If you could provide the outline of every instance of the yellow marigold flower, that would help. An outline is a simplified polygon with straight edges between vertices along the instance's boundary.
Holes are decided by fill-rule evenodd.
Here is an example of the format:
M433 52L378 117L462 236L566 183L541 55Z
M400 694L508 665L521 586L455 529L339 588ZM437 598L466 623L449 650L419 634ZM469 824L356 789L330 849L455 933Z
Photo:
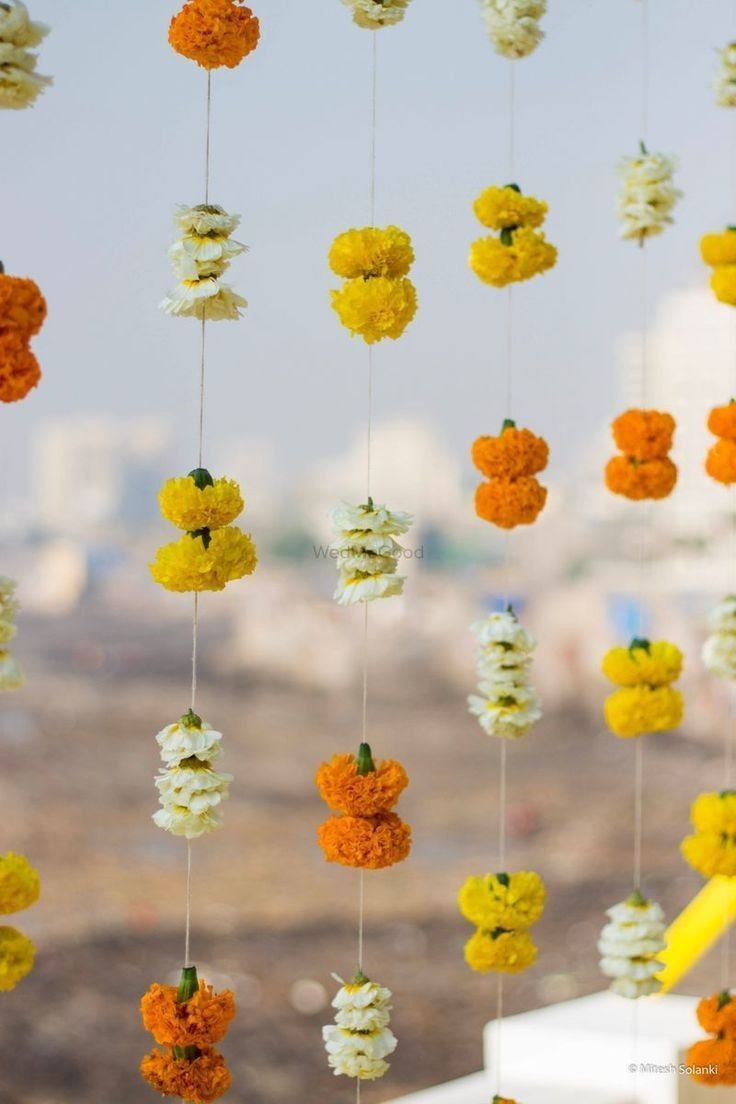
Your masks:
M736 307L736 264L721 265L714 271L710 281L711 287L716 297L719 301Z
M40 879L38 871L32 866L24 856L10 852L0 856L0 914L6 915L22 911L36 903L40 895Z
M214 530L230 524L243 511L244 503L238 484L228 479L217 479L201 487L191 475L169 479L159 491L159 502L162 515L178 528L191 532L206 528Z
M605 715L608 726L615 735L622 738L629 738L651 733L670 730L678 727L682 721L684 713L684 703L682 694L668 686L652 688L647 686L636 686L621 688L607 698L605 704Z
M385 338L398 339L412 320L417 310L417 296L413 283L406 278L376 277L364 280L359 278L346 281L342 288L331 293L333 308L337 313L341 323L354 335L361 336L367 344L373 344Z
M629 648L617 647L609 650L604 657L602 664L602 672L611 682L624 687L646 685L654 687L668 684L677 680L682 672L683 658L681 651L674 645L665 641L651 642L640 640L634 640Z
M513 874L489 874L483 877L470 876L459 891L458 904L464 917L479 928L489 931L499 928L518 930L527 929L541 917L545 906L546 889L540 876L534 872L520 871Z
M538 949L527 932L487 932L479 929L467 942L465 948L465 958L468 965L474 970L481 973L493 972L513 974L522 972L532 965L537 957Z
M202 537L183 536L178 542L168 544L158 549L155 562L149 566L153 579L167 590L178 592L222 591L227 583L253 573L257 564L257 552L252 538L233 525L213 531L207 548Z
M362 229L351 229L339 235L333 242L328 258L330 267L336 275L349 279L360 277L388 277L399 278L407 275L415 258L410 236L400 228L390 226L384 229L369 227Z
M483 225L493 230L514 229L521 227L537 228L543 224L548 211L548 204L531 196L525 196L514 186L507 185L503 187L493 186L486 189L475 200L473 207L475 215Z
M728 228L722 234L707 234L702 237L700 245L702 259L708 266L717 267L736 264L736 231L732 228Z
M694 827L697 832L723 834L736 837L736 791L724 791L723 792L703 793L697 797L692 806L690 816Z
M510 244L505 244L500 239L489 237L476 240L471 247L469 262L471 268L483 282L495 287L504 287L511 283L524 281L544 272L555 265L557 258L557 249L546 241L544 234L524 227L513 233Z
M685 838L681 845L681 851L686 861L697 871L707 878L719 875L731 877L736 876L736 837L723 835L712 832L701 832Z
M0 992L7 992L13 990L16 986L33 968L35 957L35 948L32 942L15 928L4 926L0 928Z

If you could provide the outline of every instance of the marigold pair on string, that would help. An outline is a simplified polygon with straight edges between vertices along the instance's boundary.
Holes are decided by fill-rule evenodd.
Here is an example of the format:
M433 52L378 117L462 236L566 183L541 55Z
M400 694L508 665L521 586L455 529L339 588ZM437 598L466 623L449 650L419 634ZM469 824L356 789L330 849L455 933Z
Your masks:
M31 20L27 7L21 0L4 0L0 5L0 109L21 110L32 106L43 91L53 83L53 78L39 74L36 70L38 59L35 51L49 32L49 27Z
M664 641L651 642L645 639L634 638L628 648L616 647L607 652L602 663L603 674L619 688L605 700L605 716L609 729L619 738L634 738L644 734L671 730L680 726L684 713L684 700L682 694L671 685L681 676L683 662L682 653L675 645Z
M416 288L407 276L414 261L414 253L409 235L394 225L383 229L371 227L346 231L335 239L329 252L328 263L333 272L345 280L341 288L331 292L332 305L341 323L354 336L360 336L369 346L387 338L394 340L400 338L416 314L417 306Z
M656 993L662 988L657 978L664 965L656 956L666 948L664 914L659 904L646 900L637 889L624 901L607 910L608 923L603 927L597 948L601 955L600 968L603 975L611 980L611 991L628 999L636 999Z
M713 270L710 281L711 288L717 300L727 305L736 306L736 227L730 226L720 233L710 233L703 236L700 244L701 258Z
M606 487L612 492L635 501L662 499L669 496L676 485L678 473L677 468L668 455L672 447L676 424L672 415L653 410L631 409L616 417L611 427L614 440L623 455L615 456L609 461L605 470Z
M736 877L736 791L726 790L721 792L703 793L698 796L692 805L690 814L694 833L684 839L681 846L683 856L690 866L707 878L717 876Z
M30 347L31 338L39 332L45 320L47 312L46 302L35 282L30 279L7 275L0 263L0 402L10 403L23 399L38 383L41 377L41 371L37 360Z
M469 877L460 890L458 896L458 904L462 914L477 930L465 946L465 961L474 971L482 973L492 972L512 974L524 971L535 962L538 950L528 931L542 916L546 900L546 890L542 879L534 872L520 871L512 874L503 873Z
M9 852L0 856L0 916L7 916L27 910L39 900L41 886L39 873L24 856ZM0 929L0 992L10 992L33 968L35 957L35 948L31 940L14 927L3 925Z
M228 989L216 995L211 987L198 980L196 967L184 967L179 987L153 984L141 1001L143 1025L161 1049L154 1049L143 1060L140 1067L143 1078L159 1093L165 1096L178 1096L191 1104L211 1104L227 1092L233 1080L223 1057L213 1046L223 1039L236 1012L233 994Z
M731 990L724 990L699 1001L696 1012L698 1021L705 1032L713 1037L694 1043L687 1051L687 1064L691 1071L690 1076L696 1082L707 1085L736 1085L736 1000Z
M541 704L530 680L530 671L536 640L520 623L510 607L506 612L492 614L471 626L478 644L476 666L479 678L478 693L468 697L469 710L477 718L480 725L488 735L505 739L515 739L525 736L542 715Z
M471 453L473 464L490 480L477 486L475 497L475 510L480 518L504 529L512 529L519 525L532 524L544 508L547 498L547 491L535 477L547 467L549 450L545 440L526 429L518 429L514 420L506 419L498 436L485 436L477 438L472 447Z
M544 222L548 209L547 204L532 197L523 195L516 183L502 187L492 186L483 191L474 202L473 208L477 218L484 226L499 232L499 237L483 237L472 244L469 259L470 267L482 282L498 288L530 279L549 270L556 264L557 250L538 229Z
M196 468L187 476L168 480L161 489L159 500L162 516L187 534L178 541L159 548L150 569L153 579L167 590L181 592L222 591L228 583L252 574L257 564L256 547L250 535L231 524L245 507L237 482L223 478L215 480L206 469Z
M736 483L736 400L732 399L728 404L713 408L710 412L707 423L709 431L719 439L710 449L707 455L705 465L706 472L716 481L728 487Z

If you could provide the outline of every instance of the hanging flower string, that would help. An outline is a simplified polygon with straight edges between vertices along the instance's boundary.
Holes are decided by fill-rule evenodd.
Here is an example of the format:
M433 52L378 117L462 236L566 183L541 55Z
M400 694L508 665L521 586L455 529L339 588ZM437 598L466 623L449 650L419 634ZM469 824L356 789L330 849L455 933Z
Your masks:
M534 524L547 502L547 491L535 477L547 467L549 451L546 441L526 429L517 429L514 420L506 419L498 437L486 436L477 438L472 447L472 458L475 465L488 480L477 487L475 495L475 507L478 517L504 529L512 529L520 525Z
M26 5L19 0L3 0L0 4L0 109L22 110L33 106L39 96L53 83L53 79L36 72L38 59L35 51L49 32L49 27L31 20Z
M185 948L179 988L154 984L140 1002L144 1024L158 1045L141 1063L141 1075L156 1092L194 1104L212 1104L228 1091L233 1079L216 1045L223 1039L236 1011L232 992L216 993L200 979L190 957L192 841L221 827L221 805L227 798L232 776L215 769L223 736L197 714L199 593L220 590L254 572L258 560L253 538L233 524L246 506L236 481L215 477L203 466L204 406L206 370L206 323L238 319L247 304L222 278L233 260L247 249L233 237L241 219L209 201L212 71L221 67L234 68L258 46L261 25L250 9L239 0L188 0L171 21L168 38L173 50L207 70L204 202L192 207L180 206L175 214L180 236L169 251L178 285L161 305L168 315L197 318L201 327L201 352L199 377L198 464L188 475L167 480L158 494L161 515L184 534L176 541L159 548L150 569L153 580L168 591L193 594L191 705L179 720L166 726L157 736L163 767L155 780L161 808L152 816L157 827L187 840Z
M736 400L731 400L727 405L713 408L708 416L708 430L719 439L710 449L706 457L705 468L708 475L717 482L728 487L736 484Z
M715 96L717 105L728 108L736 107L736 42L732 42L718 52L718 68L714 83Z
M328 1056L328 1064L337 1076L346 1076L367 1081L375 1080L384 1076L390 1067L386 1060L397 1048L397 1040L390 1028L391 991L371 981L361 971L349 984L337 977L342 986L332 1003L336 1010L335 1023L323 1027L323 1037Z
M337 558L339 579L334 597L338 604L345 606L386 598L403 593L405 577L397 574L398 562L404 550L395 538L407 532L413 520L411 515L401 512L393 512L369 499L368 503L355 507L342 503L333 511L332 518L334 532L337 538L331 547Z
M395 340L401 337L417 312L417 293L408 274L415 259L409 235L396 227L390 226L382 230L374 227L350 230L335 238L327 259L333 272L344 279L343 287L331 293L333 307L342 325L354 336L360 336L369 346L387 338Z
M24 856L9 852L0 856L0 916L12 915L31 908L39 899L41 887L39 873ZM35 948L31 940L14 927L2 925L0 929L0 992L11 992L33 969L35 958Z
M730 595L714 608L708 619L711 632L703 645L702 656L704 665L709 672L720 678L736 681L736 596Z
M497 53L513 61L525 58L535 51L545 36L539 22L547 12L547 0L479 0L483 20L489 37Z
M479 677L478 694L469 696L468 703L471 712L488 735L505 739L517 739L525 736L542 716L541 703L530 681L530 670L536 641L519 622L513 610L502 613L494 613L470 626L478 644L476 668Z
M675 159L660 153L650 153L642 141L639 155L622 159L619 167L620 189L617 201L617 212L621 223L620 237L627 240L636 240L642 245L647 238L661 234L666 227L675 223L671 213L682 194L674 185L674 173L678 164Z
M605 482L609 491L635 501L664 499L671 494L677 482L678 472L676 466L669 457L676 425L674 418L669 414L651 410L631 409L616 418L611 427L615 443L622 453L609 461L605 470Z
M598 949L601 955L600 968L604 976L611 979L611 991L629 1000L657 993L662 987L656 976L664 967L656 956L666 948L664 913L658 904L647 901L637 889L624 901L607 910L609 921L603 928L598 944Z
M492 186L483 191L474 202L473 209L478 220L486 227L498 232L498 237L489 236L478 239L472 244L469 257L470 267L482 282L498 288L530 279L551 269L557 262L557 250L538 229L544 222L548 209L547 204L532 197L523 195L517 183L502 187Z
M31 338L39 332L45 320L47 312L46 302L34 280L7 275L0 263L0 401L7 403L16 402L26 397L31 390L37 386L41 376L41 371L37 360L30 347Z
M605 700L605 720L613 734L621 738L633 738L648 733L668 731L678 727L682 721L684 713L684 700L682 694L670 685L680 677L683 664L682 654L676 646L667 642L655 642L634 638L628 648L619 647L609 650L603 660L602 669L605 676L619 688Z
M26 683L22 670L8 647L17 634L17 627L15 621L19 608L19 604L15 596L16 585L15 581L7 577L0 576L0 692L20 689Z
M520 871L512 874L503 873L469 877L459 892L458 903L461 913L477 929L465 946L465 960L474 971L481 973L493 972L513 974L522 972L535 963L538 951L528 931L540 918L544 910L546 899L546 889L539 875L533 872Z
M353 11L353 20L359 27L375 31L388 26L395 25L403 20L410 0L340 0L344 5Z

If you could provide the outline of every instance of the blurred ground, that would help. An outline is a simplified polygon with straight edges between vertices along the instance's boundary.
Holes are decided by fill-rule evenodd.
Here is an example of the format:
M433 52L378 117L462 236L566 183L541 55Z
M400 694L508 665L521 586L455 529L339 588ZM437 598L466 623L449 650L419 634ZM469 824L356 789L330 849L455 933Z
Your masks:
M0 721L2 848L25 851L42 870L45 891L40 905L12 920L38 942L37 970L14 993L0 997L0 1030L5 1058L0 1065L0 1100L7 1104L97 1104L101 1100L131 1104L151 1098L137 1074L137 1063L151 1043L139 1024L137 1001L150 982L174 979L183 951L184 844L153 827L156 732L187 709L188 633L157 618L111 616L103 601L92 598L65 621L26 620L21 627L30 687L3 700ZM347 976L355 969L357 874L325 865L313 837L324 811L311 782L319 759L357 746L360 688L336 695L219 674L211 661L227 644L228 624L207 616L203 627L200 713L225 733L222 767L237 776L222 832L194 844L194 956L208 979L235 987L241 1012L223 1048L235 1073L232 1104L278 1104L299 1097L352 1101L354 1087L327 1071L319 1028L330 1020L331 972ZM427 1084L469 1072L481 1065L481 1028L495 1008L495 981L471 975L461 960L468 929L454 908L454 895L465 875L496 869L498 747L482 735L457 690L412 658L372 684L369 729L375 752L402 759L412 779L399 809L415 830L415 851L404 867L367 876L367 972L395 991L394 1027L401 1043L386 1081L367 1088L364 1099L375 1104ZM630 890L633 746L602 732L599 717L571 711L547 716L529 738L509 748L509 867L539 869L550 887L549 908L537 931L541 952L537 966L505 987L507 1011L517 1011L602 988L594 945L604 910ZM694 792L719 784L721 749L683 736L648 737L645 748L645 886L672 917L700 887L677 852ZM687 981L687 991L711 990L718 980L713 956Z

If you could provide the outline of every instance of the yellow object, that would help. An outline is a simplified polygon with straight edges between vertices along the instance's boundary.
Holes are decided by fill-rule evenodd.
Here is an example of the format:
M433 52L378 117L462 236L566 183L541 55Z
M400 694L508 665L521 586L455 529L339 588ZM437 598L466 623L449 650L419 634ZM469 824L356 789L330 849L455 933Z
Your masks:
M736 306L736 264L721 265L715 269L711 278L711 287L717 299L726 304Z
M256 547L251 537L233 525L214 530L206 542L201 536L184 535L180 540L161 547L157 550L155 562L149 566L153 580L169 591L180 592L222 591L228 583L253 573L257 564Z
M630 738L654 732L667 731L677 728L682 721L684 713L684 700L682 694L668 686L653 687L645 686L632 686L619 689L607 698L605 704L605 716L608 727L619 738Z
M3 925L0 929L0 992L11 992L15 987L33 968L35 957L35 948L32 942L17 929Z
M487 237L476 240L470 247L469 265L481 281L495 287L504 287L511 283L525 281L554 267L557 260L557 248L547 241L544 234L529 228L523 227L517 230L505 232L509 235L508 244L499 238Z
M400 278L408 274L415 258L410 236L398 227L390 226L384 229L371 227L349 230L339 235L333 242L328 258L330 267L335 274L347 279L362 277L381 277Z
M708 265L715 268L725 265L731 265L736 264L736 232L729 228L722 233L704 235L700 244L702 260Z
M40 878L38 872L24 856L9 852L0 856L0 914L6 915L22 911L30 907L38 901L40 894Z
M481 973L493 972L513 974L523 972L535 962L537 955L537 948L527 931L513 932L500 931L491 933L479 929L467 942L465 948L466 963L475 971Z
M667 948L657 956L665 965L658 978L662 985L662 992L669 992L684 977L736 919L736 878L716 877L710 880L670 926L666 934Z
M407 278L375 277L366 279L359 278L347 280L341 289L331 292L333 306L342 324L354 335L361 336L367 344L373 344L387 337L394 340L400 338L417 311L417 296L413 283Z
M473 209L476 216L483 225L493 230L514 229L521 227L539 228L545 220L548 210L548 204L533 197L523 195L517 187L511 186L500 187L493 186L484 190L474 202Z
M665 641L650 642L641 640L634 640L628 648L616 647L609 650L604 657L602 664L602 672L611 682L624 687L646 685L654 687L668 684L679 679L682 670L683 658L681 651L674 645Z
M521 871L511 874L489 874L484 877L470 876L459 891L458 902L461 913L471 923L488 932L498 928L514 931L527 929L541 917L545 907L546 891L543 881L537 873L526 871Z
M245 507L237 482L223 478L214 480L205 472L211 481L200 488L192 476L172 478L165 482L159 493L159 502L162 515L175 526L186 531L195 531L206 528L213 530L228 525L235 520Z

